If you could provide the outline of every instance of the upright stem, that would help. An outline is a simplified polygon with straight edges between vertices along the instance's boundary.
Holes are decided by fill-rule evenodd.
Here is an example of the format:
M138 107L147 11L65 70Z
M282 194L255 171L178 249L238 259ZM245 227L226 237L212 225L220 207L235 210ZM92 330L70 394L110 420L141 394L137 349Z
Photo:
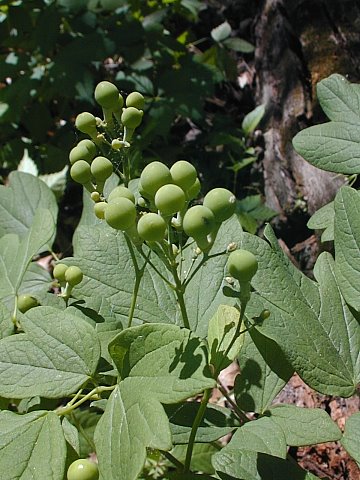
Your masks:
M193 424L190 435L187 449L184 467L184 473L188 473L190 470L191 459L195 441L197 431L199 427L205 413L207 405L211 395L211 389L207 389L204 393L201 403Z

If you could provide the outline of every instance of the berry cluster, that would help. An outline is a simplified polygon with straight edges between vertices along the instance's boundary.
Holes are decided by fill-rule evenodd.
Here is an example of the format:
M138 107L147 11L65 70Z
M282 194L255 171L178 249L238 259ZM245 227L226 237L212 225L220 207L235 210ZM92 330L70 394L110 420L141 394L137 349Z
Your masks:
M76 266L69 266L59 263L54 266L53 273L54 278L58 281L61 288L61 296L67 300L70 296L73 288L80 283L83 279L83 274L80 268Z

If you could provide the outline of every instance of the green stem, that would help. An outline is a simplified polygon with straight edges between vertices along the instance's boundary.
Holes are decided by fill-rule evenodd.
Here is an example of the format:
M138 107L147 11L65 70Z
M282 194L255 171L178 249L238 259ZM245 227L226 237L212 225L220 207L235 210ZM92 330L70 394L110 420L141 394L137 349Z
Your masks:
M143 251L141 247L137 249L139 253L146 260L149 265L171 289L175 290L176 287L166 278L152 262L149 257Z
M235 413L243 423L249 422L250 420L249 419L243 411L239 408L237 404L233 401L224 385L223 385L219 379L218 380L218 388L219 390L223 395L231 406L232 406Z
M71 402L64 407L57 410L56 413L58 416L62 416L66 415L70 413L84 403L89 400L95 395L97 395L105 391L110 391L115 389L116 385L112 386L102 386L96 387L83 397L75 403L71 404Z
M182 463L169 452L161 450L159 450L161 454L169 460L172 464L176 466L178 470L183 470L184 466Z
M70 416L72 420L72 421L75 425L80 433L81 433L85 440L94 452L96 451L96 447L94 442L92 440L88 435L83 427L79 421L73 413L71 413Z
M211 389L207 389L204 393L200 406L195 418L191 431L188 444L183 472L187 474L190 470L191 459L195 441L197 431L199 427L205 413L207 405L211 395Z
M213 258L226 254L227 252L225 249L224 251L214 254L210 255L206 253L203 254L203 257L200 262L196 267L194 271L192 272L190 276L189 275L192 265L193 267L194 261L192 264L190 268L187 276L184 283L185 287L187 286L199 270L204 264L207 261Z

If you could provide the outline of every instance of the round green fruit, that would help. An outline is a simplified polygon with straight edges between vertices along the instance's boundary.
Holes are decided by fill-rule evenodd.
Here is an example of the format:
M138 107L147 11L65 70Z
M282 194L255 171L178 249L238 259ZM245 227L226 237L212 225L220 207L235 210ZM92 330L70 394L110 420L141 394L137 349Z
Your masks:
M141 123L143 114L143 111L138 109L134 107L128 107L123 110L121 117L121 122L126 128L133 129L137 128Z
M78 160L77 162L73 164L70 170L70 175L73 180L78 183L83 184L90 182L91 178L91 169L89 163L88 163L84 160Z
M214 214L216 222L220 223L228 219L234 214L236 205L236 198L232 192L224 188L214 188L207 193L203 201L203 205L210 209Z
M77 146L84 147L88 150L89 154L89 156L92 159L96 156L97 152L97 148L93 141L92 141L89 139L84 139L80 141Z
M94 212L96 217L100 219L104 219L105 217L105 210L108 204L105 202L99 202L94 204Z
M97 132L96 127L96 118L91 113L87 112L82 112L76 117L75 124L76 128L80 131L91 136L96 136Z
M17 301L17 306L20 312L23 313L27 312L30 309L39 305L38 301L33 297L29 295L25 294L22 294L18 296Z
M71 464L68 469L67 474L67 480L98 480L99 474L98 468L96 464L87 459L78 459Z
M89 163L93 159L89 158L89 154L88 150L84 147L78 145L71 149L71 150L69 154L69 160L72 166L75 162L76 162L80 160L84 160L88 162Z
M147 165L143 170L141 174L140 179L141 188L143 191L141 194L146 197L143 193L144 192L151 196L149 197L154 197L158 189L164 185L172 183L172 179L170 171L168 167L164 164L158 161L154 161Z
M171 184L167 184L159 188L155 195L155 204L158 210L164 215L171 215L182 210L185 205L186 201L185 194L183 190L179 186Z
M113 189L109 195L108 200L109 204L110 203L116 198L126 198L133 202L135 205L135 197L133 193L132 193L130 189L122 185L119 185Z
M53 270L53 276L60 282L65 282L65 273L68 268L69 268L67 265L59 263L60 264L55 265L54 269Z
M106 222L113 228L119 230L125 231L131 227L135 224L136 216L136 208L133 202L127 198L120 197L115 199L114 199L112 203L109 203L105 209L105 214L104 214Z
M201 184L198 178L197 177L195 181L193 184L186 192L186 196L188 200L191 200L195 198L199 195L201 188Z
M67 282L72 286L74 286L80 283L83 279L83 274L80 268L76 266L69 266L65 272L65 281Z
M158 242L163 240L165 236L166 228L166 223L164 219L159 215L155 213L146 213L140 218L137 226L137 230L140 237L144 240L150 242Z
M175 184L182 188L185 192L186 191L191 188L197 178L197 172L194 166L190 163L184 160L180 160L173 164L170 170L173 182Z
M118 107L119 92L116 86L110 82L106 81L102 81L96 86L94 94L95 99L100 106L106 109L111 110Z
M185 232L189 237L193 237L194 239L206 237L213 229L215 224L215 219L214 215L210 209L202 205L196 205L192 207L185 213L183 221L183 228Z
M126 99L126 107L134 107L137 109L142 110L145 104L145 100L142 94L136 91L129 94Z
M250 282L253 277L257 271L258 267L258 263L255 255L246 250L240 249L234 251L230 253L227 264L228 270L231 276L238 280L241 283L245 283Z
M95 157L91 164L91 172L94 178L98 181L104 181L108 178L110 177L113 172L113 166L111 161L105 157L101 156Z

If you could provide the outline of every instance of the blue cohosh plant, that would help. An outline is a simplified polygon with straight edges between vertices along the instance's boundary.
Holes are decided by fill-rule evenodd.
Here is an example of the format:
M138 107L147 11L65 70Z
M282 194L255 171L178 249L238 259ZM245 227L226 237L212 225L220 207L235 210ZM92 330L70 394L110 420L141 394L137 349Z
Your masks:
M146 165L139 178L134 178L128 153L134 136L144 117L145 100L139 92L131 92L124 100L114 85L102 81L96 88L94 97L104 112L101 119L86 111L76 118L76 128L91 138L84 138L70 151L71 177L84 186L84 210L73 240L74 256L57 261L51 278L32 258L52 249L56 230L57 206L53 193L38 178L19 172L11 173L8 186L0 187L0 290L1 294L0 313L0 473L14 479L59 480L134 480L138 478L201 479L311 479L317 477L301 469L288 454L288 448L338 440L359 463L359 413L349 418L343 433L325 411L272 403L295 370L312 389L325 394L347 397L355 393L360 374L359 280L360 262L359 194L351 187L343 187L336 196L327 225L334 232L335 258L324 252L318 257L312 281L295 268L283 253L270 226L265 227L264 240L243 231L236 215L236 199L232 193L220 187L205 194L202 204L198 199L201 187L195 168L185 160L172 161L171 168L157 161ZM357 140L360 132L359 88L336 75L319 84L319 98L331 122L302 131L293 141L297 150L313 164L347 174L356 174L360 169ZM222 385L218 374L235 360L241 367L232 392ZM213 387L219 388L226 402L225 407L210 402ZM218 440L231 433L228 443Z

